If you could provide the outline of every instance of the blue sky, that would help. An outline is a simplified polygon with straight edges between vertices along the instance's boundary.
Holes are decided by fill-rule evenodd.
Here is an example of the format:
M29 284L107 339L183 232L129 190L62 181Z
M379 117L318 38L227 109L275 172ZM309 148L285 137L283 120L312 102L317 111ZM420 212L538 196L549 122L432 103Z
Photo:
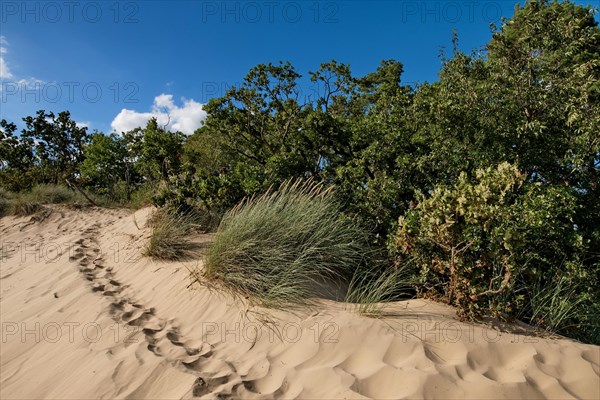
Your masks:
M202 106L209 98L222 95L228 86L240 82L249 69L259 63L290 61L302 75L331 59L350 64L354 75L363 75L374 70L382 59L396 58L405 64L404 82L434 81L440 66L439 53L441 48L451 50L451 30L458 30L461 48L467 50L483 46L490 38L490 24L512 15L515 1L211 1L4 1L0 2L1 69L0 117L16 122L39 109L58 111L69 110L76 121L106 133L115 129L129 129L155 115L165 123L169 113L171 128L191 133L204 117Z

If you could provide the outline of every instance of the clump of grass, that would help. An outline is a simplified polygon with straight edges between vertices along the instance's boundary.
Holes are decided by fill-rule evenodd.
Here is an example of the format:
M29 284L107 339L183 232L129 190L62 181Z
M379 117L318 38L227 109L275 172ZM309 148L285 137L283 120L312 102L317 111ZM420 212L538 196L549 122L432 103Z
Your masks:
M55 204L64 203L75 204L79 202L84 203L85 201L81 195L76 193L64 186L56 185L38 185L33 187L30 191L17 193L12 193L5 190L0 190L0 215L7 214L11 214L17 216L27 216L35 214L44 209L43 204Z
M4 216L5 215L9 212L11 206L10 201L2 197L0 197L0 217Z
M576 327L573 322L585 320L585 315L581 315L587 311L584 305L586 299L579 294L582 289L562 276L549 284L545 285L536 284L531 288L530 313L529 319L538 327L542 327L549 332L554 333L568 331Z
M131 193L129 201L123 201L123 205L126 207L137 210L152 204L152 198L156 190L155 186L150 184L146 184L135 190ZM125 197L124 192L121 197Z
M222 214L217 211L212 211L204 209L200 209L195 212L197 216L197 223L201 228L204 233L215 232L218 228L219 225L222 218Z
M48 184L35 185L31 190L14 194L9 197L10 200L20 200L33 203L46 204L87 204L88 202L83 195L65 186Z
M5 200L9 200L14 197L14 194L8 190L2 187L0 187L0 199Z
M30 192L24 194L25 197L33 201L43 204L56 204L74 202L80 199L75 192L65 186L57 185L37 185L32 188Z
M219 282L236 294L251 298L260 304L271 307L283 307L304 302L313 295L314 284L329 278L349 276L356 267L363 264L369 253L369 247L362 229L356 222L343 216L331 189L311 181L285 182L278 190L270 190L261 195L244 200L223 216L215 235L214 241L207 250L204 275L209 281Z
M44 208L40 203L28 201L22 198L18 197L10 201L10 214L17 216L30 216L40 211Z
M0 217L1 217L9 213L11 209L11 200L14 196L14 194L6 189L2 187L0 187Z
M348 288L345 300L348 303L353 303L357 312L364 316L373 317L379 317L384 313L386 301L396 300L405 296L409 293L411 286L411 282L406 268L403 266L400 267L383 269L357 269L354 274Z
M148 225L152 227L152 233L148 243L144 251L144 255L157 259L168 260L178 260L190 257L195 254L194 249L197 247L190 240L190 234L197 226L194 222L196 218L192 215L180 212L175 209L165 208L155 212L148 222Z
M184 206L164 205L147 220L146 225L150 227L155 225L162 217L166 213L172 213L178 215L182 218L185 217L186 223L195 231L201 233L215 232L221 218L220 214L202 208L191 206Z

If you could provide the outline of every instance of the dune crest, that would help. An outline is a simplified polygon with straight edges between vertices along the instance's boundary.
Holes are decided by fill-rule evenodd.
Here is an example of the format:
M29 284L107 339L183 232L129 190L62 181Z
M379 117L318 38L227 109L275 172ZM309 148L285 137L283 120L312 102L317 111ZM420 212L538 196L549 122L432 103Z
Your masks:
M154 398L303 398L455 398L478 399L517 398L600 398L600 347L561 338L539 338L526 332L503 332L495 327L457 322L452 308L420 299L391 304L382 319L370 319L355 314L350 305L321 300L316 307L285 312L251 308L225 295L197 287L190 289L187 267L194 267L201 261L157 262L140 255L150 233L144 226L151 209L134 212L97 208L76 210L55 206L41 217L1 218L0 299L2 328L0 398Z

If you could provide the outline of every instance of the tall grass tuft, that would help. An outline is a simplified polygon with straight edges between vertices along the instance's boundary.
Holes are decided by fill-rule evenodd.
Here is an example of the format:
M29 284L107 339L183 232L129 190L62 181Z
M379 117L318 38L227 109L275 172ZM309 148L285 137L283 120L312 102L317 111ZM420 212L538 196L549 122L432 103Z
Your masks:
M152 203L152 198L156 190L155 185L151 184L145 184L132 192L130 196L130 200L128 201L123 200L122 205L128 208L135 209L140 209L144 207L150 206ZM124 192L122 195L123 199L125 196ZM123 192L126 190L122 188Z
M348 288L345 301L354 304L355 310L362 315L370 317L379 317L384 313L386 301L397 300L408 295L411 290L411 284L410 275L405 265L400 267L383 269L357 269L354 274Z
M195 255L194 249L197 247L190 239L190 234L198 226L194 223L197 219L194 215L179 212L179 210L170 208L164 208L156 211L149 221L149 224L152 228L152 233L144 251L144 255L157 259L168 260L178 260L191 257Z
M9 191L1 187L0 188L0 217L4 216L5 215L10 211L11 207L11 199L13 198L13 194Z
M530 311L529 319L536 325L542 327L546 330L553 333L569 331L576 327L572 322L585 320L586 307L584 307L585 298L579 294L584 288L579 287L562 276L549 284L544 285L536 284L531 288Z
M11 214L17 216L27 216L35 214L44 209L43 204L86 204L87 200L80 194L64 186L58 185L47 185L36 185L30 190L25 192L13 193L9 192L4 189L0 190L0 215L7 214Z
M261 195L246 199L224 215L217 229L214 241L207 251L204 274L207 279L219 282L236 294L251 298L260 304L271 307L284 307L304 302L315 294L313 289L326 279L350 276L359 265L363 265L369 254L369 247L362 229L356 222L344 217L331 189L311 181L298 180L285 182L278 190L270 190Z
M0 199L7 200L8 200L14 197L14 193L13 193L6 189L2 187L0 187Z
M29 201L20 197L17 197L11 201L9 206L10 214L21 217L26 216L30 216L40 211L44 208L40 203L36 202Z
M2 197L0 197L0 217L2 217L8 213L10 209L11 206L9 201L6 199Z
M65 186L57 185L37 185L32 188L30 192L22 194L28 199L43 204L59 204L80 201L84 202L85 200L82 196Z

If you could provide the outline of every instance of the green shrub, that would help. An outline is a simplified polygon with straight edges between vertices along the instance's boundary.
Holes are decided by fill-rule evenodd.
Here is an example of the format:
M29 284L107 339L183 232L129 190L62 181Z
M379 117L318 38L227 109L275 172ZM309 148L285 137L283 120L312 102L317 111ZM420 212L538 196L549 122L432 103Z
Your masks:
M285 183L277 190L270 190L259 196L246 199L224 215L217 230L214 241L207 250L204 275L210 280L220 282L235 293L247 297L251 297L266 306L287 306L300 303L315 295L313 289L324 280L350 276L358 266L363 265L370 252L361 227L343 216L331 190L313 182L298 181Z
M496 167L478 171L472 180L463 173L453 187L437 187L427 196L422 196L417 206L400 219L397 234L391 243L399 261L409 254L416 262L420 293L445 299L448 303L458 306L460 315L467 318L475 318L483 314L506 318L523 314L521 310L529 308L524 318L553 330L561 331L561 323L569 313L571 323L583 318L592 296L578 292L565 289L564 283L556 286L554 279L563 279L573 287L580 285L594 288L589 284L598 277L593 268L581 261L586 251L586 245L572 220L576 207L575 196L567 186L546 186L526 181L525 176L515 167L506 162ZM539 319L539 310L551 307L554 314L551 319ZM549 291L548 298L541 296ZM537 291L531 289L536 284Z
M199 199L195 190L197 182L189 174L184 173L161 185L152 197L152 203L158 207L177 209L183 212L192 214L195 218L197 224L201 225L204 232L212 232L217 228L223 213L219 207L208 208L207 204Z

